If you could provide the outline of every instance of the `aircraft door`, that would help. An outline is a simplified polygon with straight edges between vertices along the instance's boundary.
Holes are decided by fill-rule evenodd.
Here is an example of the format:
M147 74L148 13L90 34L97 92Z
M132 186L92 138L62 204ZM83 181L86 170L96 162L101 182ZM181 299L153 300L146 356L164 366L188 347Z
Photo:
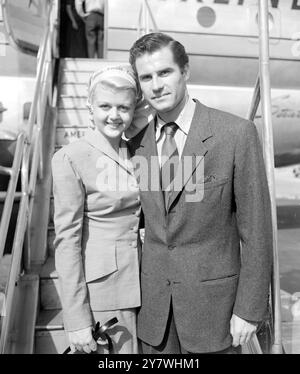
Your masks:
M9 33L12 40L13 38L13 43L17 45L22 51L31 54L36 54L38 50L41 39L43 36L46 24L46 19L49 0L3 0L2 6L3 14L5 21L6 29Z

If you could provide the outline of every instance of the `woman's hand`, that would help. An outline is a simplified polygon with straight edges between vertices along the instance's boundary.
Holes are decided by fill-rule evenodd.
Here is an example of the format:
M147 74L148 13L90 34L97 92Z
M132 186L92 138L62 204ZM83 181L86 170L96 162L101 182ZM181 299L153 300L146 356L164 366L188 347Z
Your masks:
M81 352L83 351L87 353L91 353L91 351L96 351L97 347L97 342L93 339L92 334L92 330L91 326L86 328L74 331L68 333L71 351L73 354L76 350Z

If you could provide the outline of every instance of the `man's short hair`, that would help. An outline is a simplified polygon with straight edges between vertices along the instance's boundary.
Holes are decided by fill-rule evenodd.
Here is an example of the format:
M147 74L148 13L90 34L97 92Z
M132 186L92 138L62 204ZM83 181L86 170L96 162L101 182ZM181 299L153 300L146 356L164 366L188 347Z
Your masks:
M136 74L136 67L135 65L136 59L148 53L151 54L165 47L169 46L173 54L174 61L179 67L183 71L185 66L189 63L189 59L184 47L181 43L175 40L167 34L156 32L158 33L150 33L143 36L136 41L133 45L130 50L130 56L129 60L132 67Z

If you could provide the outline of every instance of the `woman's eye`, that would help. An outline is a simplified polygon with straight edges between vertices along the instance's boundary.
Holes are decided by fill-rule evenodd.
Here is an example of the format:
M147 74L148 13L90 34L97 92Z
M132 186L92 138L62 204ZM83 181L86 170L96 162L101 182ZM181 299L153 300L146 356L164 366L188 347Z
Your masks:
M125 106L121 106L120 109L120 111L124 112L128 112L130 109L130 108Z

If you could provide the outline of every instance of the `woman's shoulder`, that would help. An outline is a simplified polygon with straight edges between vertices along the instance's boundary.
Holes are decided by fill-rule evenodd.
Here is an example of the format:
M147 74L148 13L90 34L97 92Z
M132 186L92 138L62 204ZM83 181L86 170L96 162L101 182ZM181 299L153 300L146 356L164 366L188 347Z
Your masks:
M74 161L82 159L82 158L90 147L89 143L87 142L82 138L65 145L56 152L55 153L53 157L54 161L56 159L62 159L66 157L69 159Z

